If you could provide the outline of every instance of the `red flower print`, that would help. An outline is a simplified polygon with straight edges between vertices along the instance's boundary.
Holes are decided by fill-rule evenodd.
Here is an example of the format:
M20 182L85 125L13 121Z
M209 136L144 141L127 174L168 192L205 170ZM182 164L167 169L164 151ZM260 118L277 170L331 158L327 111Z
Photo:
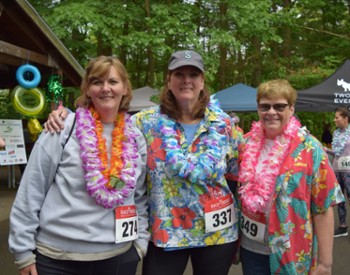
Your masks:
M157 158L163 161L165 160L166 154L165 150L161 148L162 140L161 138L155 138L148 148L148 153L147 164L149 168L149 169L154 170L156 166L156 158Z
M174 207L171 211L174 217L173 221L173 225L175 228L179 228L180 226L184 229L188 229L193 227L193 222L191 221L195 218L196 214L193 211L186 207L187 208L181 208Z
M159 229L160 226L162 222L162 220L157 217L156 216L153 224L152 227L152 238L155 243L158 241L164 243L168 242L169 238L167 231L163 229Z
M200 140L199 138L195 138L197 139L193 142L192 147L192 153L196 153L194 152L198 151L197 146L199 144Z

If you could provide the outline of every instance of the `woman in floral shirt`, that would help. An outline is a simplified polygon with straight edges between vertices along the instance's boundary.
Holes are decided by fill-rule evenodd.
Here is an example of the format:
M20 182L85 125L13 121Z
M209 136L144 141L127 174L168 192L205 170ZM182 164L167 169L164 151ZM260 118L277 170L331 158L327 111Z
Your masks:
M241 258L244 275L269 274L331 274L334 221L332 206L343 200L336 178L321 144L303 128L298 120L293 116L297 94L287 80L273 80L259 85L257 95L259 122L254 123L250 132L245 135L239 178L241 185L239 191L242 207L240 225L242 233L241 242Z
M205 86L203 61L198 53L191 51L179 51L171 55L166 85L160 96L161 100L160 106L142 111L134 116L135 123L145 135L148 147L147 167L149 192L151 241L143 265L143 275L171 274L176 275L183 274L190 256L194 274L226 275L229 271L238 236L236 203L228 186L228 180L236 180L237 172L238 141L239 136L229 116L216 106Z

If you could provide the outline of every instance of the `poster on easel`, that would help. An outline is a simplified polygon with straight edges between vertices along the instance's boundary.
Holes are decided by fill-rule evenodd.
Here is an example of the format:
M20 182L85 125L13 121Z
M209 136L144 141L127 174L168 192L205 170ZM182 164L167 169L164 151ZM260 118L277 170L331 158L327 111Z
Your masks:
M0 135L5 141L6 145L4 148L0 148L0 165L4 166L9 165L26 164L27 160L23 133L22 120L4 119L0 119Z

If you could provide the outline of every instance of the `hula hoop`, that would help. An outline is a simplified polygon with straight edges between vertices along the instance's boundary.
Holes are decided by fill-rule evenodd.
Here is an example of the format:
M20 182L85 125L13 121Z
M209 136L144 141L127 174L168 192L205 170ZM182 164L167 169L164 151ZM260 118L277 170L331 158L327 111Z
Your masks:
M10 98L13 106L17 111L23 115L32 117L40 114L44 110L45 106L45 95L43 91L37 88L31 89L26 89L20 86L16 86L12 91L10 95Z
M16 78L19 85L26 89L31 89L37 87L40 82L41 78L41 75L38 69L34 66L27 64L26 65L22 65L17 69L16 74ZM27 74L29 73L33 75L33 78L34 79L30 80L25 79L25 74Z

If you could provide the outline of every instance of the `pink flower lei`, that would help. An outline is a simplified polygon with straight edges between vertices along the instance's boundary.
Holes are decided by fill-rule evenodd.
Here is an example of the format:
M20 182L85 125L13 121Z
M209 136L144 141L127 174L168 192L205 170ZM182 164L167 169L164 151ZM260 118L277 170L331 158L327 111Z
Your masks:
M122 167L117 181L114 175L110 175L110 177L106 177L101 173L106 169L103 165L101 160L96 132L96 122L89 109L83 108L78 108L76 112L77 125L76 134L80 144L80 154L85 172L85 178L87 182L87 190L89 195L95 199L97 204L101 205L105 208L114 208L124 203L124 199L128 197L135 188L136 182L135 172L137 155L137 146L135 138L138 135L134 133L129 115L125 113L124 126L124 136L122 139L122 153L121 155ZM110 183L114 180L114 184Z
M283 133L275 138L271 151L268 155L268 159L263 162L263 168L261 172L257 174L256 172L256 168L258 164L259 157L265 142L264 130L261 122L254 122L251 131L251 135L248 140L243 151L238 180L241 184L239 192L242 203L250 212L265 211L269 201L272 192L273 192L280 167L288 152L292 140L296 133L300 127L300 123L295 117L291 117L289 122L284 129Z

